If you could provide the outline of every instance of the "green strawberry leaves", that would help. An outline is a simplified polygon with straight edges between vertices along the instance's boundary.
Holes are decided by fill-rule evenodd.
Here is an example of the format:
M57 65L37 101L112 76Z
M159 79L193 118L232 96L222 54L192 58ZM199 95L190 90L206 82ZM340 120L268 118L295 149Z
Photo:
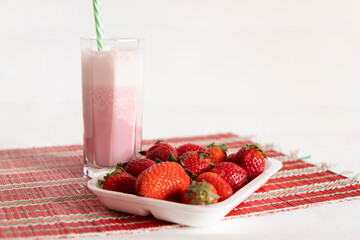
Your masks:
M206 157L209 158L210 158L211 162L210 160L210 165L211 167L215 167L216 165L212 162L211 158L212 156L209 152L205 151L198 151L200 160L201 160Z
M97 183L99 187L103 188L103 186L104 180L102 179L98 179Z
M107 179L111 177L117 173L121 172L125 172L124 168L123 167L128 163L123 163L119 162L116 167L114 171L110 173L108 173L102 178L104 179L98 179L97 183L99 187L101 187L102 188L105 181Z
M185 171L189 176L192 181L196 181L197 179L197 175L196 177L195 173L188 169L184 168Z
M218 147L223 150L226 151L227 151L227 145L226 144L216 145L214 141L213 143L212 143L206 147L209 149L210 149L214 147Z
M193 205L194 205L199 201L198 198L194 198L196 199L191 200L189 203ZM199 204L201 204L200 201Z
M177 158L175 157L171 151L170 149L169 152L169 156L167 160L167 161L178 162Z
M189 198L195 196L195 193L194 192L190 192L185 194L184 195L185 198Z
M215 142L212 143L206 147L209 149L214 148L212 147L216 146Z
M176 158L170 150L169 151L169 157L167 161L172 162L176 162L180 164L184 169L185 171L189 176L192 180L196 180L197 176L191 171L192 170L186 169L184 162L183 164L183 160L184 158L182 157L178 159L180 160L176 159ZM185 157L189 155L189 154L185 154L187 155L183 157ZM160 161L162 160L158 159L156 159ZM194 152L189 153L191 154L192 153Z
M224 150L227 151L227 145L226 144L223 144L219 145L219 149L220 148Z
M116 169L123 169L124 171L124 167L129 163L127 162L124 163L120 162L118 163L117 164Z
M184 153L179 159L178 163L183 167L190 177L191 179L195 180L197 177L194 172L190 171L192 170L186 169L185 163L184 165L183 160L189 156L190 155L196 153L198 153L199 157L199 160L201 160L205 158L210 158L210 160L211 160L211 154L207 151L191 151ZM210 161L210 165L212 167L216 166L212 163L212 161Z
M215 187L211 184L209 183L208 183L204 180L201 182L203 182L203 186L202 187L206 189L211 189ZM210 191L209 194L210 196L215 198L217 199L221 197L217 194Z
M202 185L201 185L196 181L192 181L190 186L186 189L190 190L184 196L185 198L189 198L196 197L189 202L189 203L193 205L195 204L202 205L205 203L206 205L211 204L213 203L211 198L213 198L217 199L221 197L219 195L212 192L211 189L215 187L213 185L206 182L207 181L202 181Z
M256 144L246 144L242 147L245 148L246 151L253 149L254 149L262 153L265 159L266 157L267 159L267 156L263 150L262 149L260 145Z
M203 160L201 159L208 157L206 158L211 158L211 154L209 152L205 151L198 151L200 160Z
M248 175L247 178L247 183L249 183L252 179L251 175Z
M147 151L140 151L139 154L143 156L146 156Z

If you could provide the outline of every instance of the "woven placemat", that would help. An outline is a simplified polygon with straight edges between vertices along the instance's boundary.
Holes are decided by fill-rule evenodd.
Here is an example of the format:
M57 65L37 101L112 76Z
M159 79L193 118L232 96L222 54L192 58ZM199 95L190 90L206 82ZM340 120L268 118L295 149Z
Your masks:
M99 202L96 196L89 191L86 185L88 179L82 174L83 158L81 145L49 147L25 149L5 150L0 151L0 237L4 238L49 236L56 237L119 234L133 232L152 231L183 227L179 225L157 220L152 217L140 217L118 212L110 211ZM226 220L291 210L353 199L360 197L360 183L354 179L344 177L327 170L326 166L317 166L273 150L267 147L266 154L283 162L283 168L269 180L266 184L233 210L222 220ZM244 144L250 141L230 133L204 136L166 139L175 146L190 142L196 143L204 146L214 141L219 144L226 143L231 153L235 151ZM147 149L154 141L145 139L143 149Z

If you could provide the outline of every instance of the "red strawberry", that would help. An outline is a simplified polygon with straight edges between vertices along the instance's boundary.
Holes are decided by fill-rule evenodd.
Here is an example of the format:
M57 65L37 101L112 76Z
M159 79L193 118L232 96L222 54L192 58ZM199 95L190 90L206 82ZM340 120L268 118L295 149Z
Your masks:
M176 150L170 145L159 140L159 141L156 142L155 145L149 148L148 151L141 151L140 154L142 155L146 155L146 158L153 160L154 160L158 159L162 161L166 161L170 159L175 159L175 161L178 157L178 154Z
M205 181L208 183L213 185L216 189L219 196L220 196L219 201L219 202L224 200L230 197L233 193L233 191L229 184L221 177L217 174L212 172L207 172L200 174L197 180L198 182Z
M135 187L138 194L146 197L165 200L179 201L183 192L185 191L190 183L190 178L183 168L179 163L173 162L168 161L159 163L150 167L141 173L137 178Z
M183 195L181 201L182 203L196 205L206 205L211 204L219 202L218 201L219 196L216 189L213 185L206 182L207 181L198 182L194 181L187 189Z
M213 142L213 143L206 147L209 149L207 151L210 153L212 162L214 165L218 165L218 164L227 160L227 147L225 144L217 145Z
M209 153L207 152L197 151L199 152L188 152L181 157L180 161L186 169L190 171L196 176L211 169L211 159Z
M235 192L245 185L247 182L247 174L245 170L239 166L231 162L223 162L211 169L210 172L216 173L226 181L230 186L233 190L233 192Z
M108 190L120 192L136 194L135 188L136 178L122 169L117 169L113 172L108 174L104 177L104 180L98 180L98 185L103 187L103 189Z
M125 165L124 167L125 171L136 177L143 171L151 166L156 164L156 162L152 160L148 159L140 158L136 158L138 159L134 159L123 165Z
M227 162L233 162L235 158L236 154L237 153L231 153L233 154L229 154L227 158Z
M182 145L177 148L176 149L179 157L183 155L184 153L192 151L204 151L208 150L206 148L195 144L189 143Z
M260 146L256 144L245 144L237 153L234 159L233 158L233 162L245 169L251 179L255 178L256 177L264 171L266 154L265 154Z

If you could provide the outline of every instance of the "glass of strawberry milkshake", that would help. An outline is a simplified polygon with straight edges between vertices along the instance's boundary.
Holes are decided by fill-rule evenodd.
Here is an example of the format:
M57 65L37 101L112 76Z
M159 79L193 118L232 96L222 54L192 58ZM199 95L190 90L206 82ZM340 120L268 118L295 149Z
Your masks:
M105 47L99 51L96 38L81 38L82 90L83 113L84 129L84 173L91 178L112 170L118 162L128 162L141 150L142 130L142 106L143 84L142 68L143 66L143 51L144 39L101 38Z

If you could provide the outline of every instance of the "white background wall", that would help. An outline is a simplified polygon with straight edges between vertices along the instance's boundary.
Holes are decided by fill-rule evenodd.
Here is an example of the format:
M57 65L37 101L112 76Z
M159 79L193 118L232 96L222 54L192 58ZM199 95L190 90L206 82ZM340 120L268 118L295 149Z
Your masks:
M146 90L145 96L146 104L235 104L306 105L360 105L360 1L308 0L257 0L236 0L232 1L208 0L185 0L180 1L158 0L129 1L103 0L102 4L105 35L110 36L142 36L146 38L146 66L145 70ZM91 0L0 0L0 31L0 102L52 103L79 103L81 99L79 43L80 36L94 35L94 25Z
M232 0L103 0L102 5L105 36L140 36L146 38L145 69L145 109L156 106L170 105L179 106L193 105L204 106L218 105L226 106L333 107L360 107L360 1L356 0ZM56 118L59 122L74 121L75 126L81 128L81 114L69 119L68 105L74 107L81 113L81 84L79 37L95 34L92 0L0 0L0 116L2 125L0 129L0 148L8 145L9 137L1 134L3 130L11 131L19 135L19 139L32 134L26 129L40 129L36 119L47 119L52 123ZM15 122L30 117L22 111L34 108L32 119L23 129ZM41 144L56 143L44 134ZM80 142L82 136L67 139L68 143ZM48 113L49 108L58 109L58 113Z

